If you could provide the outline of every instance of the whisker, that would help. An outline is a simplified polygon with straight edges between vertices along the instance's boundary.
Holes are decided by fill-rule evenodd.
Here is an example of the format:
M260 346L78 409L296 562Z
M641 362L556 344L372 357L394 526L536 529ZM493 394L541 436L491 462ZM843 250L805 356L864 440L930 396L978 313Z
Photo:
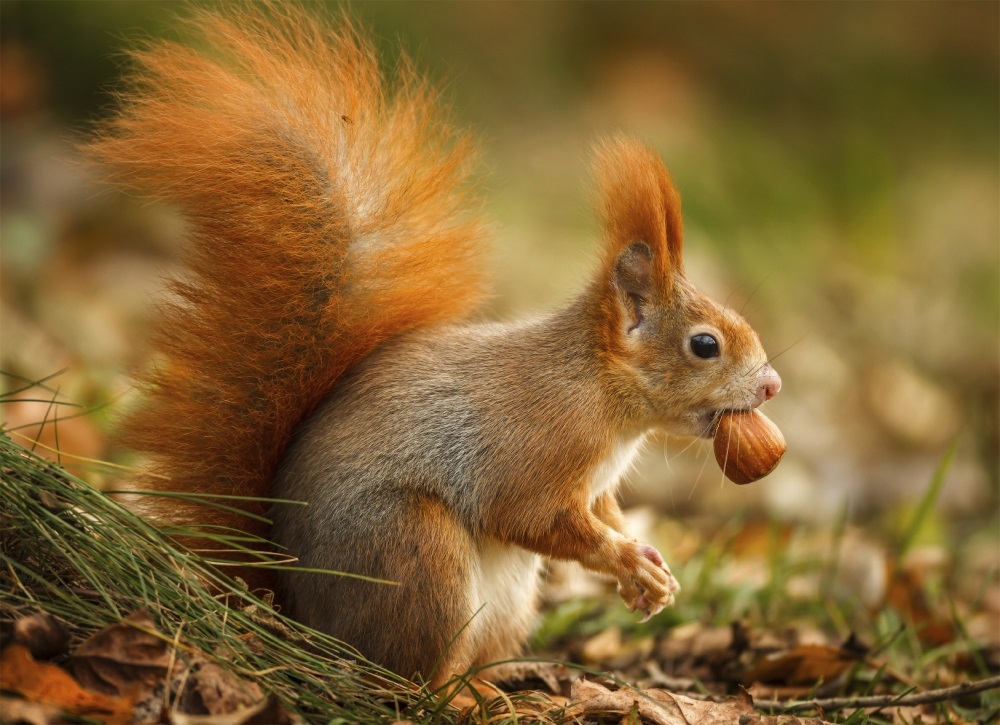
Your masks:
M769 357L765 365L770 363L796 346L812 333L812 328L809 328L797 339L792 343L774 355Z
M812 332L812 328L809 328L797 339L792 343L774 355L769 357L762 363L755 368L752 369L744 376L748 378L759 372L764 366L772 363L776 359L796 346Z
M736 419L736 426L729 426L728 435L726 439L726 465L722 467L722 481L724 485L726 481L726 469L729 468L729 455L733 448L732 444L733 438L733 430L735 427L736 433L736 440L739 441L740 437L740 430L743 424L743 418L741 417ZM736 458L736 467L739 468L740 463L740 459ZM737 446L736 451L737 457L740 453L739 446Z
M743 316L745 309L756 293L773 274L773 271L769 271L761 281L756 286L744 302L739 311L739 315Z
M700 481L704 473L705 468L710 457L711 456L706 456L703 461L701 468L698 474L695 478L691 488L687 496L687 500L690 500L697 485Z
M725 457L722 462L716 461L720 469L720 488L724 486L725 478ZM715 454L714 445L713 447L712 458L716 458ZM728 455L728 445L727 447L727 457Z
M673 474L673 469L669 459L668 450L669 437L663 434L662 441L663 457L666 465L668 473ZM673 475L670 476L671 483L668 487L670 498L671 508L676 514L676 503L674 498Z
M737 470L740 470L740 459L739 457L742 451L742 427L746 419L742 416L737 419L736 433L737 439L736 456L737 454L736 463Z
M688 450L694 445L701 440L698 438L693 438L678 452L678 456L684 453Z
M668 473L673 473L673 470L669 455L668 448L669 441L667 435L663 433L662 438L662 444L663 458L666 465Z

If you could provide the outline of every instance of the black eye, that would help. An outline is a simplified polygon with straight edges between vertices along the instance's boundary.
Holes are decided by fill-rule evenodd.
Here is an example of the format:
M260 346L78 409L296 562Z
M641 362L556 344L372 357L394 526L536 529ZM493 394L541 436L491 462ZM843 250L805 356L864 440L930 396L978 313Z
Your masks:
M706 334L694 335L690 340L690 346L693 353L699 358L706 359L717 357L721 354L717 340L713 336Z

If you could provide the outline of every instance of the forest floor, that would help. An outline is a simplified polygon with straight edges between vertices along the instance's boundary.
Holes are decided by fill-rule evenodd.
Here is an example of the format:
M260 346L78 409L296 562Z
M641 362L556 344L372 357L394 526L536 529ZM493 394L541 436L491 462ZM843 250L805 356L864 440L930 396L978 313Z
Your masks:
M671 541L672 569L683 585L675 607L643 624L621 604L610 585L567 564L550 564L545 587L545 606L527 658L511 665L512 679L482 694L431 692L369 664L350 660L344 646L286 619L258 599L113 501L4 435L0 437L5 491L0 516L0 615L4 647L0 665L4 720L43 723L71 721L240 723L265 722L419 722L890 723L995 722L1000 712L1000 585L996 562L996 533L986 524L954 552L920 543L949 463L946 457L900 537L879 537L842 523L828 530L756 520L666 522L652 518L646 534L652 542Z

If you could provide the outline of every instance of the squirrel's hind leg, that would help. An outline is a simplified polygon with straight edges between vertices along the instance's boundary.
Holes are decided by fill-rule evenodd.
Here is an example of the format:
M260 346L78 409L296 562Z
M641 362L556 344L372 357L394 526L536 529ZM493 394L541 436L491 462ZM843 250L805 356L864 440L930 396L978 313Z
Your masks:
M474 563L470 554L475 548L467 531L438 498L409 491L382 492L377 504L358 508L343 500L336 507L309 506L304 512L326 510L322 521L306 522L298 512L294 528L282 543L299 556L300 566L340 571L395 582L383 584L342 576L287 571L281 589L291 616L352 646L371 661L405 677L421 676L439 687L457 672L463 672L474 664L475 654L467 625L475 612L469 594Z
M472 569L473 575L468 587L475 614L466 624L460 657L450 658L447 664L452 669L443 668L431 682L432 689L438 689L456 674L460 675L471 666L472 674L453 681L441 692L441 697L460 709L476 706L480 700L490 701L504 693L495 683L520 678L524 664L506 662L520 655L536 619L538 591L541 562L537 555L520 548L487 538L478 542L474 550L477 561Z

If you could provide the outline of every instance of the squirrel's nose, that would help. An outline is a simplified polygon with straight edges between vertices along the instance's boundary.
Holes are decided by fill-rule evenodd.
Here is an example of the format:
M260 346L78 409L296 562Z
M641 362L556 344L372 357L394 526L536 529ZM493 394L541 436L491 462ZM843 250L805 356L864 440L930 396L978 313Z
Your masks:
M774 369L769 364L765 364L759 373L758 377L756 395L753 407L756 407L774 397L781 390L781 381L780 377Z

